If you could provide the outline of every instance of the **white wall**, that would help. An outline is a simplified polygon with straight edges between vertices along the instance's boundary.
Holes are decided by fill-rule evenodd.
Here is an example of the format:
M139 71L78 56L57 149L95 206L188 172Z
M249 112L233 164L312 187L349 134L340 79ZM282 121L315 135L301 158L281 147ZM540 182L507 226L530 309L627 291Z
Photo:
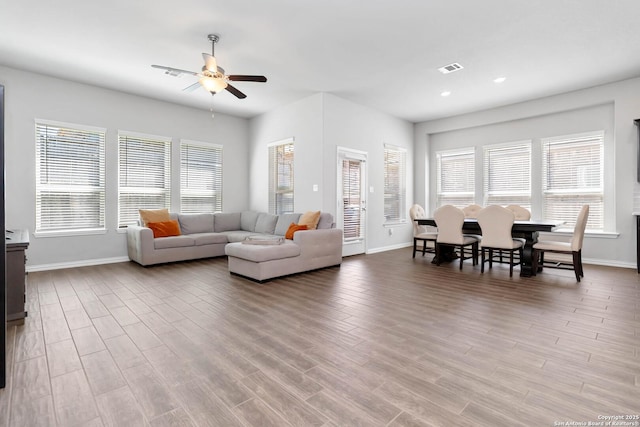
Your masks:
M260 211L268 211L268 144L290 138L294 138L294 212L304 212L310 210L326 210L323 201L322 195L326 188L322 185L323 167L322 160L323 128L323 94L316 94L252 119L250 123L250 209ZM313 193L312 188L313 184L318 184L318 191Z
M608 221L619 235L614 238L586 236L583 254L585 261L629 267L636 267L636 233L634 211L640 211L640 185L636 180L638 140L637 129L632 120L640 118L640 78L620 82L465 115L415 124L415 150L416 154L415 197L431 211L434 207L435 179L433 171L435 167L434 152L449 146L481 145L490 139L503 142L582 132L605 128L605 142L609 155L607 169L612 173L605 178L610 185L605 188L607 200L612 200Z
M408 163L408 191L407 212L412 202L413 186L411 161L413 154L413 127L410 123L332 95L320 93L280 108L251 120L251 209L266 210L268 206L267 155L267 144L290 137L295 137L295 192L294 196L295 210L299 212L319 209L336 214L337 170L337 146L368 152L368 185L374 187L374 193L369 194L368 209L367 252L372 252L407 245L411 242L412 229L410 223L394 227L392 237L384 227L383 170L383 149L385 143L407 148ZM315 184L320 188L318 192L312 191Z
M125 234L116 231L117 225L117 132L123 130L172 137L174 141L174 160L178 141L182 138L223 145L224 167L223 174L223 209L230 211L247 209L249 204L247 159L248 155L248 120L219 114L213 120L208 112L114 91L8 68L0 67L0 83L5 86L6 223L8 228L27 228L33 233L35 226L35 118L106 128L107 183L106 212L107 233L103 235L64 237L35 237L31 233L31 243L28 252L28 269L38 269L66 265L81 265L127 258ZM179 187L178 165L173 161L173 190ZM172 203L177 209L178 193L174 191Z
M325 203L335 215L337 199L337 146L367 152L367 186L374 190L368 193L367 214L366 248L368 253L405 246L412 242L412 225L408 217L409 208L413 203L413 127L411 123L370 108L351 102L330 94L325 94L324 151L325 191L324 198ZM407 149L407 190L406 223L385 228L384 203L384 144L389 144ZM393 234L388 234L391 227Z

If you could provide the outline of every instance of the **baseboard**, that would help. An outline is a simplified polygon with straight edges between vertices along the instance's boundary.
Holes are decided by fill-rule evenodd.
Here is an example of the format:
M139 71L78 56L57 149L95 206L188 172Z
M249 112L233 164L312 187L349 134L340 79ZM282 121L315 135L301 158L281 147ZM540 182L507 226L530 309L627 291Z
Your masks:
M611 260L591 259L583 258L583 264L590 264L603 266L607 266L623 268L629 268L634 269L638 268L636 263L621 262L622 261Z
M91 266L124 262L128 262L130 258L126 257L115 257L111 258L93 259L69 262L47 264L33 265L26 265L26 271L29 272L45 271L62 269Z
M368 249L365 254L371 254L383 252L391 250L394 250L412 246L413 245L412 241L407 243L403 243L395 245L388 246L377 248L372 249Z

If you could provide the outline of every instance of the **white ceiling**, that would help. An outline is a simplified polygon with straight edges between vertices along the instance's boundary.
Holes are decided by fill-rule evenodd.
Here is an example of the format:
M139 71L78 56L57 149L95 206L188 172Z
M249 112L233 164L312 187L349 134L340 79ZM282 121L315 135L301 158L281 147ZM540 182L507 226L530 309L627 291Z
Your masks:
M318 92L327 92L413 122L423 121L527 100L629 78L640 76L640 36L637 0L386 0L260 0L178 0L94 0L0 0L0 64L199 108L213 110L243 117L251 117ZM181 90L196 81L194 76L172 77L149 66L154 63L198 72L203 64L201 52L210 52L209 33L218 33L221 38L216 47L216 59L228 74L264 74L268 83L237 82L233 84L249 96L241 101L226 91L213 97L202 89L187 94ZM436 68L458 61L465 69L448 75L441 75ZM492 80L501 75L508 79L498 86ZM439 96L444 89L453 92L448 98Z

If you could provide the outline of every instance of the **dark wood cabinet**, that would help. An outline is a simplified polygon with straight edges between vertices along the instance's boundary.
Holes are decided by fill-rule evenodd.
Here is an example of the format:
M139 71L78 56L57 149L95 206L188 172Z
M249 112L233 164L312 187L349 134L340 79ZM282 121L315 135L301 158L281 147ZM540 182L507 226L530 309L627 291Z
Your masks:
M28 312L25 310L26 292L26 271L25 267L26 261L26 251L29 245L29 235L28 230L19 230L8 229L5 234L6 238L6 289L7 299L6 303L7 317L6 319L8 324L23 324Z

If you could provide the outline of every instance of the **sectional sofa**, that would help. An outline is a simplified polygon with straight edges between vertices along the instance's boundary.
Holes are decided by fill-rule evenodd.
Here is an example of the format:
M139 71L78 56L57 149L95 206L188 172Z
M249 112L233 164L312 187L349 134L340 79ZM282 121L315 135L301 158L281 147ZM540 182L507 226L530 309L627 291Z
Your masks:
M129 258L144 266L170 262L228 255L230 272L261 281L272 278L320 268L338 265L342 263L342 230L336 229L331 213L321 212L317 225L317 229L298 231L293 235L293 239L285 239L284 236L292 223L297 223L302 215L298 213L275 215L263 212L245 211L233 213L198 214L185 214L171 213L170 218L179 222L180 235L155 238L151 228L140 225L129 226L127 230L127 246Z

